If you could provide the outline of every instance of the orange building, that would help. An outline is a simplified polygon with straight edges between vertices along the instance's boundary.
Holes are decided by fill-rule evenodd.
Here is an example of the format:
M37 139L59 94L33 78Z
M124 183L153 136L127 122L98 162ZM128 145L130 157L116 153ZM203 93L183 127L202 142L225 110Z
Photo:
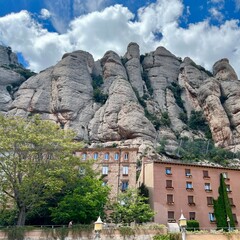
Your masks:
M81 158L83 162L88 159L93 159L95 162L93 167L97 171L103 176L103 184L111 187L110 197L113 198L118 196L119 192L127 190L129 188L136 188L136 172L137 158L138 148L85 148L75 154Z
M198 220L200 224L200 228L215 228L216 226L213 207L213 199L218 199L218 190L220 182L220 174L224 172L225 181L236 227L238 227L238 220L240 220L240 170L236 169L217 167L189 164L185 164L177 162L172 162L156 161L154 162L147 162L143 164L142 170L139 179L138 184L144 183L149 190L150 202L152 208L156 214L154 220L155 222L166 225L169 222L178 222L182 211L185 217L189 220Z

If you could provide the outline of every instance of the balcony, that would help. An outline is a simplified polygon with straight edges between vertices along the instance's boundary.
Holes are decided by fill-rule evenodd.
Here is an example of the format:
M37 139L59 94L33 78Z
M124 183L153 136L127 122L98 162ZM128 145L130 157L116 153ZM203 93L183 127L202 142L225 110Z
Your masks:
M212 192L212 189L205 189L205 192Z
M189 202L188 205L190 206L194 206L197 205L193 202Z
M174 205L174 202L167 202L168 205Z
M166 189L169 190L173 190L175 188L173 187L168 187L167 185Z
M191 187L187 187L186 190L190 192L194 191L195 190Z

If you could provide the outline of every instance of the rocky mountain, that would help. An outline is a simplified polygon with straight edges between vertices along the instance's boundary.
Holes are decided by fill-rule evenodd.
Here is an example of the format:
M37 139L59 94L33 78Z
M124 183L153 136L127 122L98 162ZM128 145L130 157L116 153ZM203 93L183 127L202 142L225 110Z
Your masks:
M40 114L42 118L52 120L65 129L72 128L77 132L78 139L95 146L103 145L108 146L115 144L134 147L139 147L143 151L148 147L153 149L162 141L166 141L166 150L176 149L179 138L187 138L191 139L212 137L216 146L237 150L240 145L240 83L234 70L229 63L228 59L222 59L215 63L211 73L187 57L183 59L177 57L163 47L159 47L154 51L140 56L139 46L135 43L129 43L126 53L122 58L112 51L106 52L102 59L95 61L89 52L79 51L64 54L61 60L55 65L27 79L18 70L23 68L17 61L16 55L8 48L0 46L0 111L7 114L25 117L34 114Z

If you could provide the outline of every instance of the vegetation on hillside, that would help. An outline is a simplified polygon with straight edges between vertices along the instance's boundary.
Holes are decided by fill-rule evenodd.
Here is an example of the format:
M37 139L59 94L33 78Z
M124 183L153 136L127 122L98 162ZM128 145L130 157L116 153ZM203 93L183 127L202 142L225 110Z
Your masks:
M108 95L103 93L101 87L103 83L103 79L101 75L95 75L93 74L91 75L92 79L93 93L93 97L96 102L104 104L106 101L108 97Z

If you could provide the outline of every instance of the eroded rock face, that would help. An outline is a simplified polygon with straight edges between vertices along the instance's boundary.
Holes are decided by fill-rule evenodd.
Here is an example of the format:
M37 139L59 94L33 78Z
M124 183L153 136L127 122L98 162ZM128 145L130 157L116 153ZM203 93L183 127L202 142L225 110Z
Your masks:
M2 65L9 66L11 64L15 65L19 65L18 61L17 56L16 54L12 52L11 48L9 47L1 46L0 44L0 66L4 66Z
M238 79L237 75L235 71L229 63L229 60L225 58L216 62L213 66L213 74L216 79L221 80L238 80Z
M189 128L188 122L193 110L203 112L217 146L228 147L240 143L240 85L235 72L226 58L214 64L213 69L213 75L187 57L183 61L175 56L163 47L159 47L154 51L144 55L140 55L139 46L135 43L130 43L127 48L127 52L122 58L116 53L112 51L106 52L102 59L95 62L91 54L83 51L77 51L65 54L59 63L22 83L19 75L8 69L0 68L0 110L9 114L26 117L33 114L38 113L45 119L49 119L57 123L63 128L71 128L76 131L78 139L86 140L92 144L102 143L109 147L113 142L123 146L138 147L143 153L145 148L157 147L161 141L166 140L166 150L170 156L178 146L177 137L187 137L191 139L204 137L204 133ZM21 84L20 88L12 95L6 90L7 85ZM93 84L94 76L102 80L97 86ZM2 62L15 62L10 58L2 57ZM101 98L105 101L98 101L96 97ZM151 150L153 156L155 151Z
M140 55L139 46L135 43L131 43L128 45L127 52L125 55L126 62L125 65L127 72L129 80L132 86L138 93L140 97L142 97L144 93L144 92L143 88L145 84L142 79L142 68L140 62Z

